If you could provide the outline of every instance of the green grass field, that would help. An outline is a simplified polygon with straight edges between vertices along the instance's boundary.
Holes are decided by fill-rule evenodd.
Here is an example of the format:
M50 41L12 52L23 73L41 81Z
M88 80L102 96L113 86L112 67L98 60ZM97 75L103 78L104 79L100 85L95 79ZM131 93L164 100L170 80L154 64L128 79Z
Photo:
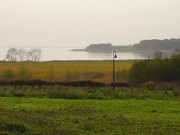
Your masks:
M141 100L134 99L118 100L77 100L55 99L24 98L10 97L0 97L0 134L45 134L49 135L60 134L152 134L156 135L165 134L180 134L180 101L172 99L166 100L155 100L151 99Z
M121 135L125 134L160 135L180 134L180 99L179 82L161 82L157 85L153 82L150 81L140 86L132 87L118 87L114 90L108 85L96 87L63 86L58 84L48 85L19 85L15 84L7 85L0 85L0 135L17 135L21 134L28 135L53 135L60 134L58 135L101 134L108 134ZM82 81L87 80L105 83L112 83L112 61L61 61L59 62L19 62L15 63L9 62L0 62L0 81L5 81L10 82L14 80L20 80L24 81L28 80L39 79L47 81L60 81L58 82ZM131 67L134 61L116 61L116 82L126 82L127 72Z

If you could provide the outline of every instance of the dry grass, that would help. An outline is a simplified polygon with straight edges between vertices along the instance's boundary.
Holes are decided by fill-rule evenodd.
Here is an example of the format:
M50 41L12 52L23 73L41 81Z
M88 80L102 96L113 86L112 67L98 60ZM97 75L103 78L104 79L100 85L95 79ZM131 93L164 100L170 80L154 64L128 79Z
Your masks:
M8 69L12 70L15 75L16 76L12 79L19 79L18 76L18 72L22 69L22 65L24 67L30 76L28 77L31 79L40 79L47 80L49 79L54 80L65 81L84 80L88 80L108 83L112 81L112 61L60 61L58 62L24 62L20 63L6 62L1 62L0 65L0 79L4 79L3 75L4 71ZM116 71L121 71L130 69L133 63L133 61L116 61ZM25 79L29 78L27 77L27 75Z

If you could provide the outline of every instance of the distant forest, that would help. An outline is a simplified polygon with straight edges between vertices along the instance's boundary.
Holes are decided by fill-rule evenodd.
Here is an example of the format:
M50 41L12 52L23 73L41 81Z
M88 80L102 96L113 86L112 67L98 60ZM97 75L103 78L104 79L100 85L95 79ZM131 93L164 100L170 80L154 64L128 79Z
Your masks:
M155 39L151 40L146 40L140 41L140 43L133 45L133 50L136 51L152 51L156 50L167 51L172 51L172 50L180 48L180 39L168 39L160 40Z

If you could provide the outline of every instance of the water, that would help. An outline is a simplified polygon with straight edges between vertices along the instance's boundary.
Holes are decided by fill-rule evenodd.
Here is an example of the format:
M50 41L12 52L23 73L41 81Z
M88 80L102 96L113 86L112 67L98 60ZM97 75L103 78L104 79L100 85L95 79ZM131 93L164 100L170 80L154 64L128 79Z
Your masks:
M41 61L61 60L112 60L112 53L100 53L94 52L76 51L69 51L75 48L41 48L42 52L42 57ZM143 59L148 58L148 56L134 53L132 52L117 52L117 60L128 60L139 59ZM4 59L7 52L8 48L0 48L0 60L2 60ZM79 49L81 48L77 48L75 49ZM27 49L26 47L25 49Z

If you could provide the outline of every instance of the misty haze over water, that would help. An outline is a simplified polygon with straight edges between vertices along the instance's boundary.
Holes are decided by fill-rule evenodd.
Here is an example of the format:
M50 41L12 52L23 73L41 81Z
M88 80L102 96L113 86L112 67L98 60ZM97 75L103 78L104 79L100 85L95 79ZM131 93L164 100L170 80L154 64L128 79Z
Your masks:
M75 48L40 48L42 51L42 56L41 61L45 61L60 60L112 60L112 53L102 52L95 52L77 51L69 51ZM118 56L117 60L125 60L142 59L146 59L150 56L148 55L143 54L138 54L131 52L117 52L117 56ZM4 59L8 49L10 48L0 48L0 60L2 60ZM28 48L23 48L26 49L30 49Z

